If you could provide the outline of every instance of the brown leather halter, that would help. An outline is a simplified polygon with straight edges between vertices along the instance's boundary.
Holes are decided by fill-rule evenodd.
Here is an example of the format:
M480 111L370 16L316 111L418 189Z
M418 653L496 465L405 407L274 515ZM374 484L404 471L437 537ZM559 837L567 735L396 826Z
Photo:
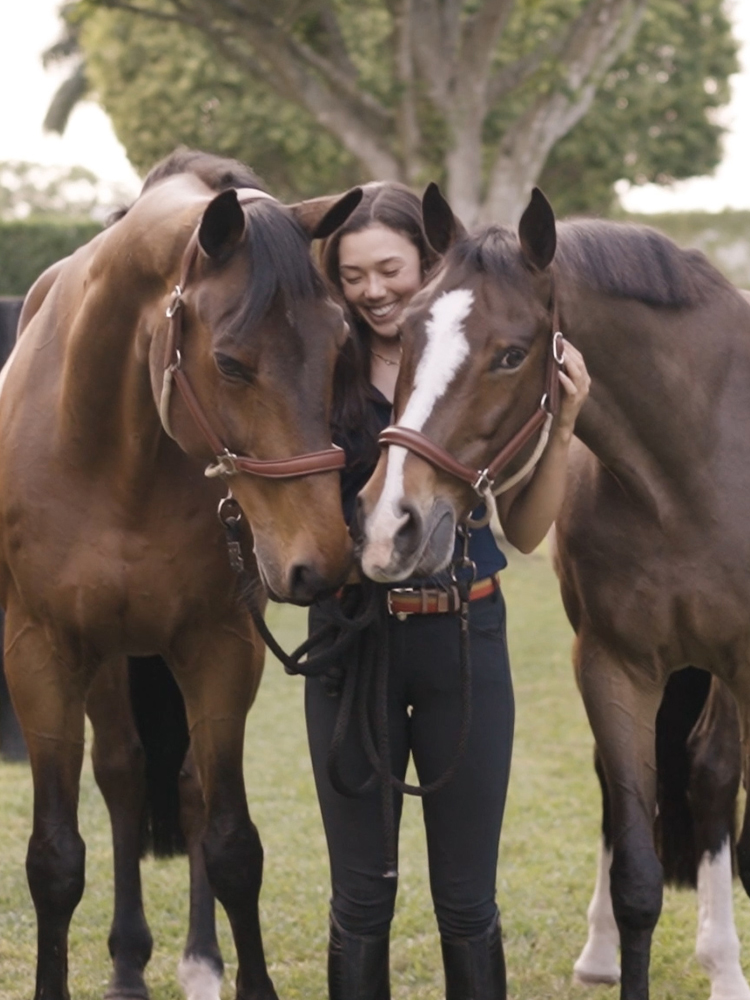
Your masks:
M169 418L169 408L172 384L176 386L184 403L216 457L216 462L208 466L205 473L209 477L234 475L242 472L266 478L285 479L338 470L345 466L345 456L343 450L335 446L323 450L280 459L259 459L231 452L214 430L199 401L182 366L184 292L199 249L199 225L192 235L184 252L179 283L175 287L166 313L169 323L165 355L163 384L159 412L165 431L173 438ZM246 190L238 200L243 205L260 198L275 199L261 191Z
M403 447L422 458L437 468L469 484L483 500L487 500L499 475L520 452L538 431L543 430L546 420L558 413L560 392L558 372L563 363L562 336L560 330L559 313L553 285L552 296L552 334L548 351L544 390L538 408L519 430L506 444L488 466L482 469L472 468L461 463L448 452L419 431L397 425L392 425L384 429L379 436L379 443L384 446L395 445Z

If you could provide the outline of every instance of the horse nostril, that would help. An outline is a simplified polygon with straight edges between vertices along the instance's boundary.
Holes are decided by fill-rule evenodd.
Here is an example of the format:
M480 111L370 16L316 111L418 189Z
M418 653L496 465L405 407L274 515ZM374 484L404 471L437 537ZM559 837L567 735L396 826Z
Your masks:
M418 509L408 502L401 500L400 509L403 520L394 536L394 548L399 554L404 555L413 553L420 543L423 527L423 519Z
M295 603L304 604L309 604L324 591L332 589L326 580L309 564L302 563L292 566L289 577L289 599Z

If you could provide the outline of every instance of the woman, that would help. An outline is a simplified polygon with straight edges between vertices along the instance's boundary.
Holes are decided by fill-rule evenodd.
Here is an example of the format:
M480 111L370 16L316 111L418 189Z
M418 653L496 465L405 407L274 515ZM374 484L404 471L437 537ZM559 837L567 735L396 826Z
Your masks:
M448 1000L500 1000L506 996L505 969L495 890L498 847L509 775L514 716L513 696L505 636L505 612L497 575L507 562L488 527L471 533L469 555L478 567L470 605L472 692L471 728L465 753L454 779L423 801L432 897L441 938ZM334 408L335 437L348 453L342 488L345 516L353 521L357 494L373 471L378 457L377 434L389 423L400 358L399 321L404 309L437 260L423 231L420 200L403 185L367 184L362 202L346 222L322 247L323 269L350 309L352 332L337 369ZM307 679L305 700L308 737L330 857L332 889L328 974L330 1000L386 1000L390 997L388 959L389 933L397 889L397 878L384 878L384 830L379 790L352 799L336 792L329 780L326 761L339 705L320 679ZM448 768L455 753L461 713L458 631L454 614L414 613L389 618L389 729L393 772L402 779L411 753L422 784L432 782ZM588 391L588 376L580 354L568 343L560 409L544 454L531 478L500 498L499 515L508 540L526 552L534 548L550 528L562 497L568 446L577 414ZM355 725L351 726L340 753L344 780L352 787L360 786L371 771ZM398 794L395 805L397 825L403 802ZM313 612L312 629L321 623ZM417 587L426 581L407 581Z

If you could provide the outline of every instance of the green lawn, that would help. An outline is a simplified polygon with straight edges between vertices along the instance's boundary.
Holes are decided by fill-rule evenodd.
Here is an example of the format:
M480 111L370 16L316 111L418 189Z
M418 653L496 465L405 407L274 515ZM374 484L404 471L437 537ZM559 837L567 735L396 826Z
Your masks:
M514 557L504 578L517 702L517 732L513 772L499 868L499 892L505 930L511 996L517 1000L582 998L586 992L571 985L571 967L586 936L585 911L593 884L599 820L599 797L591 763L591 740L570 668L570 634L546 557ZM249 803L266 848L266 869L262 906L267 955L280 998L325 998L325 955L328 892L326 854L306 749L302 710L302 680L289 677L271 660L249 721L246 762ZM0 1000L29 1000L33 990L35 922L24 873L24 858L30 823L30 778L25 766L0 764ZM439 1000L443 995L438 942L429 898L419 802L409 799L406 805L402 835L400 893L392 946L394 1000ZM81 831L87 843L87 889L72 924L70 975L72 1000L101 999L110 968L105 943L111 914L110 846L106 814L87 761L81 786ZM174 975L186 928L187 870L184 859L144 863L147 911L156 943L148 974L153 1000L177 1000L181 995ZM695 896L687 892L668 892L653 951L652 996L688 1000L708 998L708 982L692 956L696 919ZM272 607L269 622L288 648L296 644L304 627L304 614L293 609ZM222 913L220 927L227 968L224 996L230 998L235 967L226 923ZM738 886L735 899L740 938L750 942L750 906ZM617 995L603 988L589 993L594 1000Z

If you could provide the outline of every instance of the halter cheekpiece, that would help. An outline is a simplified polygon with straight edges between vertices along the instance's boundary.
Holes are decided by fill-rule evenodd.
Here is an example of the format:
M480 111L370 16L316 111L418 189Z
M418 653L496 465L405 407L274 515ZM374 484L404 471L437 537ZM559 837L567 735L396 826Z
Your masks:
M563 335L560 329L559 311L553 283L551 293L552 331L547 358L544 390L537 409L485 468L475 468L462 464L446 450L419 431L395 424L384 429L379 436L379 443L384 446L396 445L403 447L422 458L435 467L469 484L487 506L486 520L475 522L467 519L468 526L479 527L489 521L490 504L494 502L494 498L514 486L536 466L546 446L552 421L559 408L560 392L558 373L564 361ZM499 475L521 451L537 432L541 432L536 447L523 467L495 486Z
M193 233L184 252L180 279L173 291L165 313L169 323L165 354L164 371L159 408L160 419L167 434L174 439L169 416L172 388L176 388L216 458L205 470L206 477L229 476L244 473L270 479L286 479L342 469L346 463L343 450L335 446L327 449L279 459L259 459L231 452L213 428L200 403L182 366L184 292L198 253L198 226ZM260 199L277 200L265 192L245 188L237 198L242 205Z

